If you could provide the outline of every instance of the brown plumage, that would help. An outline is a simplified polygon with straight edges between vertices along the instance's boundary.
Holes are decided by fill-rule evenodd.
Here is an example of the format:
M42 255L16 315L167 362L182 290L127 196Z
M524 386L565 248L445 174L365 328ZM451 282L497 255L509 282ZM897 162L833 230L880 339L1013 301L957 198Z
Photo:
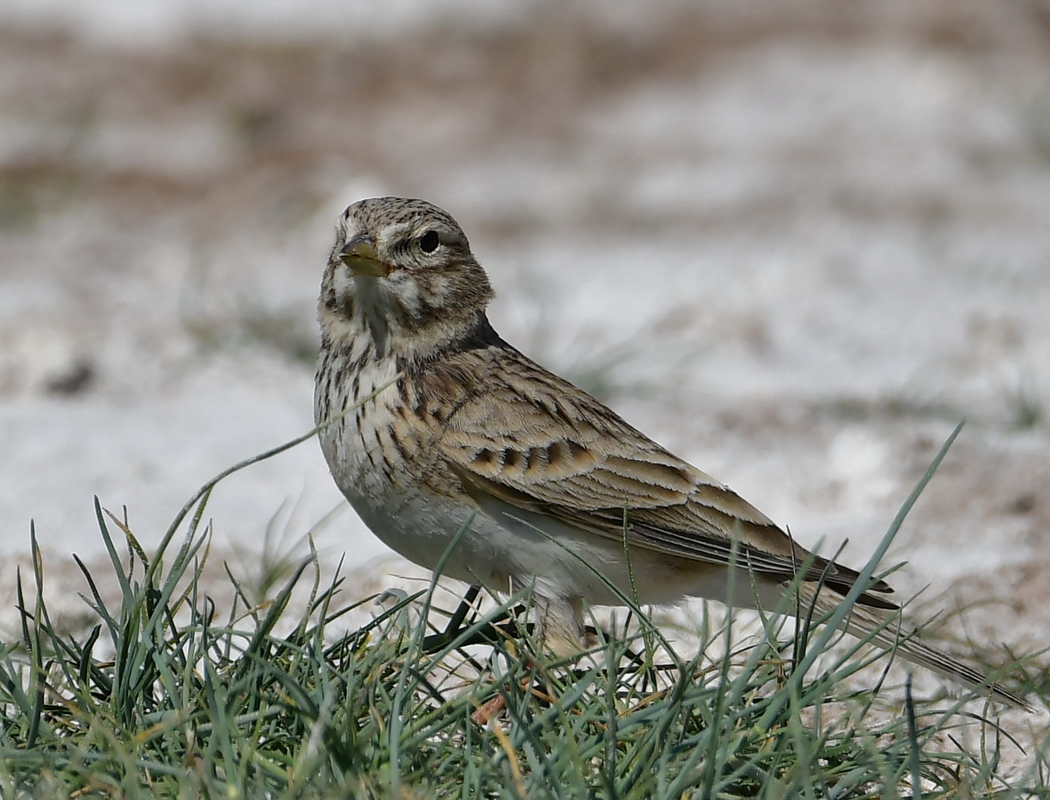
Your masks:
M323 282L319 312L323 340L317 376L316 413L322 447L336 482L369 527L393 549L425 567L435 568L460 530L466 528L445 566L447 575L499 591L531 586L539 608L541 633L550 648L562 652L581 645L584 603L617 604L621 594L645 603L672 603L688 595L774 609L802 568L802 595L822 610L831 609L860 577L855 570L811 554L739 495L642 434L594 397L542 368L497 336L484 313L493 292L461 229L447 213L424 201L381 197L356 203L343 214ZM910 637L898 641L896 622L877 631L898 607L885 596L893 589L877 580L861 594L846 631L897 648L903 657L970 685L988 685L981 673ZM988 686L995 698L1019 705L1020 700L995 684Z

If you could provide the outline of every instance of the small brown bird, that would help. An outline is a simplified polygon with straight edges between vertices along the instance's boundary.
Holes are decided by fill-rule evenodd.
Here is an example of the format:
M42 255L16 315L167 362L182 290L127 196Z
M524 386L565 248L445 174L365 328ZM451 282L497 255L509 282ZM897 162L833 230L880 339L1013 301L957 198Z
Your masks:
M316 381L315 412L322 449L338 487L371 530L391 548L417 564L434 570L461 529L465 529L443 569L448 576L500 592L532 588L543 644L561 654L579 649L584 633L584 603L615 606L625 595L645 604L670 604L689 596L725 601L733 584L733 605L777 609L802 565L802 600L823 612L838 605L860 575L854 570L811 554L732 490L652 441L595 398L529 359L495 333L485 313L493 292L459 225L449 214L426 201L388 197L358 201L343 212L322 283L319 308L322 342ZM996 699L1020 706L1023 702L972 668L914 638L899 639L896 627L885 622L898 606L883 596L893 590L878 580L863 592L846 624L847 632L898 648L900 656L968 685L985 687Z

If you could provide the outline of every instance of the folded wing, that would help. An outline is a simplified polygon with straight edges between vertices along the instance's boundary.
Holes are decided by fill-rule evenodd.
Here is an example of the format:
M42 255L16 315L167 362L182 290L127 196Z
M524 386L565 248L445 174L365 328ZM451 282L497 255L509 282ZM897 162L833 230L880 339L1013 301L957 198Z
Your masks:
M789 582L806 564L805 581L819 581L844 595L859 576L856 571L808 553L768 518L727 487L667 451L596 400L535 364L507 345L500 355L500 369L491 371L483 387L465 385L466 376L486 373L477 362L462 370L453 362L433 371L429 380L442 382L442 389L431 395L448 397L450 384L459 388L457 401L443 411L443 435L434 445L438 455L469 492L490 495L508 504L620 541L626 536L628 545L710 564L743 566L779 582ZM893 590L878 580L859 598L861 603L889 610L897 606L879 595ZM486 360L493 355L480 348L456 357Z

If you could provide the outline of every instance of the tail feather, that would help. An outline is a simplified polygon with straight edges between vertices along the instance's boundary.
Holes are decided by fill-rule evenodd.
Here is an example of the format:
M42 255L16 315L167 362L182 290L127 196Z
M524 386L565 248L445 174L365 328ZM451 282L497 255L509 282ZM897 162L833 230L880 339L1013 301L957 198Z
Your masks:
M1029 704L1022 698L1006 689L976 668L966 664L919 639L914 632L901 627L898 615L855 603L843 626L847 633L857 638L869 641L887 650L892 650L909 662L928 669L948 679L989 694L993 699L1015 707L1031 711ZM819 591L814 584L805 584L798 590L804 606L813 608L818 616L832 613L841 603L841 597L832 597L826 589Z

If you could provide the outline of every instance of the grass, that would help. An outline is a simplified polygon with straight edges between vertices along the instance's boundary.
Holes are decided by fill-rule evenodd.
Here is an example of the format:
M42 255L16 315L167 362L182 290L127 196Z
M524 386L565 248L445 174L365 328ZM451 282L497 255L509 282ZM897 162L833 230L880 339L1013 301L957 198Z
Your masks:
M698 626L698 646L681 653L637 607L584 659L573 664L536 657L527 627L511 636L507 613L523 596L453 621L446 635L432 636L434 587L401 600L362 626L337 634L341 622L364 601L346 603L344 577L325 578L315 552L261 602L227 570L236 600L217 609L200 577L209 555L209 534L202 522L209 494L218 482L245 462L206 485L178 516L155 553L147 555L125 523L96 507L98 527L110 556L112 576L93 575L82 565L85 600L95 620L88 634L68 633L50 616L43 596L47 578L34 542L34 575L18 577L22 635L0 645L0 792L3 797L490 798L1012 798L1049 796L1045 750L1033 753L1029 773L1007 780L1000 768L1004 748L1012 746L996 723L953 702L882 701L876 691L855 689L857 671L886 657L852 643L822 653L838 636L831 628L798 624L789 636L775 618L764 618L762 636L740 643L733 625L713 622ZM498 698L506 710L486 725L476 721L478 711ZM119 600L105 602L102 582L119 585ZM882 554L877 551L864 571L870 576ZM932 468L899 517L919 494ZM889 545L899 519L879 550Z

